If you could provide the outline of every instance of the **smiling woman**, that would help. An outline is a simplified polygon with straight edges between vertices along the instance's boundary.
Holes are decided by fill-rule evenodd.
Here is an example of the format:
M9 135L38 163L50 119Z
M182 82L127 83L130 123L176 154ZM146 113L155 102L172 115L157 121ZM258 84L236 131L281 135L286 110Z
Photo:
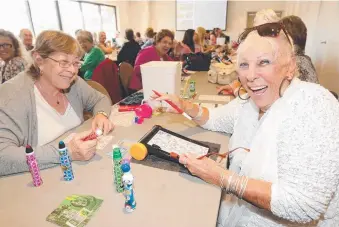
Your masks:
M84 57L84 61L80 69L81 73L83 73L84 77L84 79L89 80L93 77L92 76L94 70L105 58L104 54L100 48L94 46L94 40L92 34L88 31L82 31L84 30L77 32L77 39L82 48L86 53Z
M141 50L137 56L135 63L133 77L132 75L131 81L129 85L130 93L133 93L141 89L142 89L141 73L140 69L140 65L144 64L151 61L172 61L172 59L167 54L172 47L174 36L174 35L171 31L166 29L162 29L161 31L157 33L156 37L155 44L152 46L147 47Z
M230 170L223 168L216 162L208 158L200 159L191 154L180 155L180 163L184 164L192 174L197 176L209 183L219 186L225 192L219 209L218 227L231 226L242 227L253 226L266 226L270 227L287 226L339 226L339 151L339 106L336 100L329 91L319 85L301 81L295 77L297 71L293 45L282 29L275 22L247 32L239 46L237 66L240 80L247 93L242 99L236 98L228 104L219 108L209 109L201 107L172 95L163 95L156 100L171 100L197 123L206 129L230 134L229 151L234 150L230 156Z
M0 86L0 156L1 163L0 168L0 176L19 172L28 171L23 155L26 144L34 148L40 167L45 168L59 164L58 145L56 139L69 130L81 124L84 120L83 111L93 112L94 117L91 130L102 129L106 135L113 127L108 118L111 104L107 97L88 86L81 78L77 77L77 73L80 67L80 56L82 56L82 49L74 38L64 33L57 31L44 31L37 38L35 47L32 53L33 63L27 72L23 72L8 82ZM88 160L95 155L96 140L82 141L84 137L88 136L91 132L85 132L76 135L69 143L68 147L73 160Z
M25 60L20 56L22 55L20 47L19 42L17 39L11 32L0 29L0 84L12 78L25 69Z

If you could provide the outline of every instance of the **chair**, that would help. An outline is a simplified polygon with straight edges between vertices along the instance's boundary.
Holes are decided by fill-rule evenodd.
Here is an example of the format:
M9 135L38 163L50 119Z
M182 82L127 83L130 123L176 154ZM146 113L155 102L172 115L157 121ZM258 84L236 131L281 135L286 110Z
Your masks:
M119 76L121 84L123 89L124 95L124 97L127 97L129 95L129 91L128 87L130 82L130 80L133 74L134 70L133 66L130 64L126 62L121 62L119 66Z
M338 94L336 92L332 91L330 91L334 97L338 100Z
M122 93L120 85L120 82L118 74L118 70L116 65L113 61L109 59L106 59L98 65L93 72L92 79L92 81L94 81L100 84L105 88L108 93L110 98L111 98L112 104L114 104L122 100Z
M87 84L90 86L101 93L107 96L110 100L111 102L111 99L109 93L107 91L102 85L95 81L89 80L88 79Z
M110 102L111 100L110 96L109 94L105 88L100 84L94 81L90 80L86 82L88 83L87 84L96 90L105 95L109 98ZM84 111L83 116L84 116L84 120L88 120L89 119L93 116L91 112Z

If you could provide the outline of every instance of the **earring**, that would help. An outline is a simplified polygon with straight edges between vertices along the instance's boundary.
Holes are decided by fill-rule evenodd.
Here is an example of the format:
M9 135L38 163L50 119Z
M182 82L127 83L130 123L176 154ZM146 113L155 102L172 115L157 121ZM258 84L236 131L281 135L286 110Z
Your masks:
M242 100L247 100L251 97L249 96L246 98L245 99L240 96L240 92L242 87L242 85L241 85L238 90L238 97Z
M43 70L42 70L39 68L38 67L39 75L40 76L44 75L43 74Z
M282 81L279 88L279 93L280 99L282 97L281 90L281 89L283 85L286 80L290 83L288 84L291 84L291 81L288 80L288 77L285 77Z

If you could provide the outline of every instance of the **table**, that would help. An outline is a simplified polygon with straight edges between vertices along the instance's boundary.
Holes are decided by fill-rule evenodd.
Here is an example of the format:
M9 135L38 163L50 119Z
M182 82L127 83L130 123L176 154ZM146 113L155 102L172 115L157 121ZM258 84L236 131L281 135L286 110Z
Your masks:
M105 57L115 62L117 61L117 54L118 54L116 50L115 50L110 54L106 54Z
M117 226L132 227L136 226L161 227L214 227L216 223L221 193L220 188L208 184L197 178L184 174L162 170L132 163L131 168L132 172L135 177L135 187L137 207L132 214L124 214L124 198L122 194L116 193L113 181L113 169L112 160L106 155L111 149L111 143L103 151L98 151L96 156L91 161L85 162L73 162L75 179L70 182L63 181L60 167L42 170L41 174L44 182L42 186L37 188L32 186L30 173L20 174L8 177L0 178L0 226L20 227L25 226L56 226L44 220L68 195L75 194L93 195L104 200L102 206L88 224L87 227L108 227ZM180 115L167 113L162 115L148 119L142 124L129 127L116 127L112 134L114 143L121 139L138 140L155 124L159 124L166 128L195 139L221 144L221 150L227 150L228 137L222 134L204 130L199 127L192 126L192 122ZM215 85L205 83L205 86L197 82L197 90L212 92ZM90 119L74 131L82 131L90 128ZM203 81L202 73L196 73L196 80Z

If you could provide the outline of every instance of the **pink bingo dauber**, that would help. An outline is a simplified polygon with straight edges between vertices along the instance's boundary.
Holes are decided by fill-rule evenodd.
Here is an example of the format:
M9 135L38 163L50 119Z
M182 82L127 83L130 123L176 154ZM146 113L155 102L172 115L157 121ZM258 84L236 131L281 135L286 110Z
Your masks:
M81 140L85 141L92 140L93 140L102 135L103 134L102 130L98 129L94 132L93 132Z
M33 185L36 187L41 186L43 182L40 174L40 170L38 164L33 150L31 146L29 145L27 145L26 148L26 157L27 163L29 167L29 169L31 173L33 181Z

